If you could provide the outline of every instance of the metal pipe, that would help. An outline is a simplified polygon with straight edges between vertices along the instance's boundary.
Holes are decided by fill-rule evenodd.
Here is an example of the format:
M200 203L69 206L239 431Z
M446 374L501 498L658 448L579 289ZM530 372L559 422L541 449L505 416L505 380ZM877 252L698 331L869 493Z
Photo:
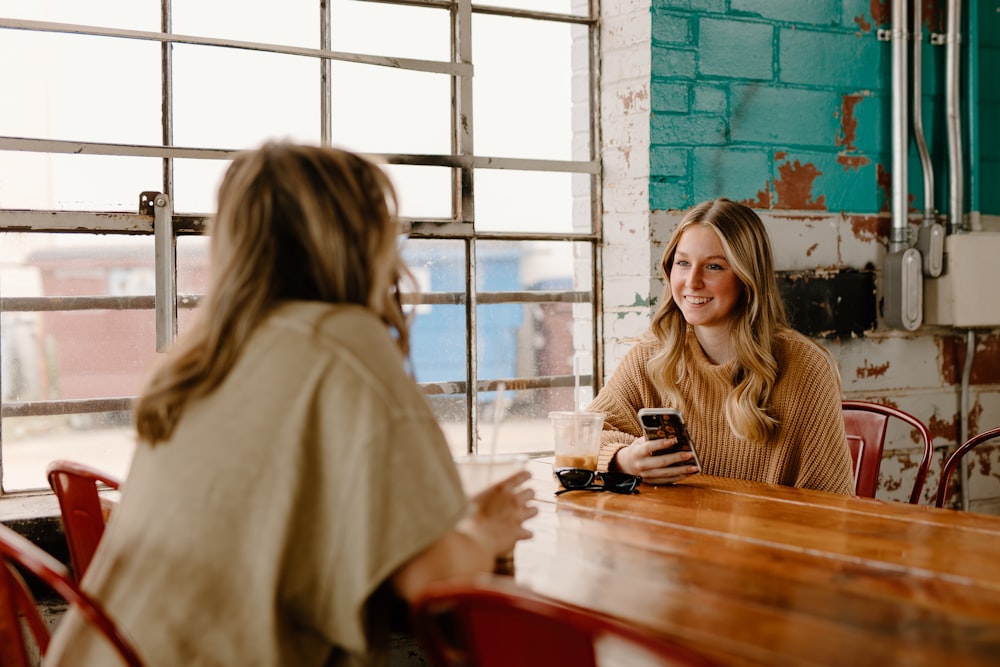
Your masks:
M938 277L943 269L944 240L945 230L937 221L936 217L933 166L927 145L923 124L922 93L922 78L923 26L921 1L913 4L912 55L912 121L914 137L920 159L923 177L923 214L918 236L917 247L923 260L923 274L930 277Z
M965 360L961 382L959 437L958 446L962 445L969 437L968 428L968 420L971 413L970 397L971 372L975 350L975 332L970 328L967 332L967 342ZM969 475L967 466L963 463L959 466L959 471L961 483L961 501L963 510L968 512L970 500L968 490Z
M891 106L892 122L892 224L889 251L894 252L905 250L908 246L908 177L907 164L908 142L908 116L909 112L907 94L908 58L906 43L906 37L908 9L906 0L894 0L892 10L891 46L892 50L891 68L892 100Z
M891 37L892 55L892 214L889 250L885 257L883 272L884 294L883 318L888 326L914 331L922 324L922 262L919 251L910 245L908 218L908 174L907 170L909 127L907 89L908 69L907 37L908 9L906 0L893 0Z
M945 58L945 99L948 146L949 185L948 228L949 234L965 230L963 218L964 198L964 178L960 108L960 64L962 0L949 0L947 7Z

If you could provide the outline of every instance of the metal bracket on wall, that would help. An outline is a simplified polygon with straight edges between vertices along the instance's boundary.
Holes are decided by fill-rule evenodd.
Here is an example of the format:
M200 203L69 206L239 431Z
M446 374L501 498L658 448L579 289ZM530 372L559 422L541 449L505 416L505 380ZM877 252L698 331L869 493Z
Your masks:
M171 202L167 194L156 192L142 192L140 196L140 212L153 215L155 258L155 294L154 298L156 329L156 348L159 353L165 351L174 340L177 330L176 265L176 246Z
M946 44L947 40L947 34L941 33L930 33L930 44L936 46L940 46Z

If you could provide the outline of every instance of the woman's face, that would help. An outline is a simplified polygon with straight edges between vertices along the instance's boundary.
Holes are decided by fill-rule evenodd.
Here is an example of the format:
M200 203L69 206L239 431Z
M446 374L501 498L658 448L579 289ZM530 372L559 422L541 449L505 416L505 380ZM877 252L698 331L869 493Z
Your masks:
M669 276L672 298L683 314L687 322L696 327L706 327L729 326L732 314L742 295L743 289L724 252L721 241L713 229L701 224L694 224L684 230L676 247Z

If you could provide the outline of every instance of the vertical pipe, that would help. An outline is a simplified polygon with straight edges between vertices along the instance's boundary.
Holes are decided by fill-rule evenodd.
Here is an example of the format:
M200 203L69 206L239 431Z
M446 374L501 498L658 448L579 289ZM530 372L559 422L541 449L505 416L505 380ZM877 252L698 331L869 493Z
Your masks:
M907 11L907 0L894 0L892 10L892 60L891 64L892 84L892 102L891 106L892 120L892 224L889 249L891 253L905 250L908 246L908 175L907 164L908 142L908 103L907 94L908 56L906 47Z
M967 43L967 90L968 110L966 115L968 148L968 162L970 166L968 177L968 199L969 225L972 231L982 231L980 216L980 174L978 170L980 165L979 110L979 99L981 90L979 66L980 60L980 9L979 0L968 0Z
M918 235L917 246L922 258L924 275L931 277L938 277L943 269L944 228L936 220L933 166L928 149L923 125L922 90L923 35L922 4L919 0L913 4L912 55L912 121L914 137L921 163L923 178L923 213Z
M969 438L968 421L971 411L970 396L971 372L975 350L975 332L970 328L967 332L967 339L965 360L961 382L959 437L958 445L960 446ZM968 490L968 469L963 460L959 467L961 486L961 501L963 510L968 511L970 500Z
M960 108L960 82L961 32L962 0L949 0L947 7L947 17L945 65L945 99L947 126L949 169L949 201L948 220L949 234L966 230L963 220L964 198L964 178Z
M330 145L332 141L332 60L324 57L319 60L320 72L320 81L321 141L322 145ZM332 49L332 32L331 3L325 0L320 1L320 48L325 51Z
M914 331L922 323L922 261L918 250L910 246L908 219L908 174L907 170L909 127L907 87L908 71L907 37L908 19L907 0L893 0L891 29L892 61L892 220L889 249L884 259L883 278L884 289L883 314L887 326Z

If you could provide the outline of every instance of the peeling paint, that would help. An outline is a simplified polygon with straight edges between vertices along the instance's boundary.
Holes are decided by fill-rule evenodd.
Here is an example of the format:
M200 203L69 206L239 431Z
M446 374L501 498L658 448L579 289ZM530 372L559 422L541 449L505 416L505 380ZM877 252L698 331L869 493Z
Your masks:
M970 384L979 385L1000 384L1000 336L995 333L976 335L975 357L970 374ZM959 384L965 362L966 345L965 336L937 336L935 340L939 350L940 370L942 379L949 384Z
M865 33L870 32L872 28L872 24L867 21L864 15L854 16L854 21L859 27L861 31Z
M808 257L812 255L814 251L818 248L819 244L817 243L813 243L806 251L806 256Z
M843 147L848 151L856 150L855 141L858 122L854 114L854 107L863 99L862 95L856 93L843 95L840 113L840 131L837 132L836 143L837 147Z
M651 299L646 299L642 297L643 296L636 291L634 303L628 305L631 307L647 307L651 305Z
M876 25L884 25L890 23L891 17L891 8L890 8L887 0L870 0L869 5L871 15L873 20Z
M868 157L861 155L849 155L839 154L836 161L844 167L844 171L850 171L851 169L858 170L862 167L867 166L871 161Z
M741 200L741 203L751 208L762 209L770 209L772 201L771 192L771 182L769 178L763 190L758 190L757 197L756 199L747 199Z
M882 190L884 196L881 204L880 211L886 212L890 210L892 187L892 181L890 172L880 163L876 163L876 180L878 189Z
M638 102L648 100L649 93L647 89L643 88L637 91L632 90L616 95L621 103L623 112L627 113L635 107L638 108Z
M945 443L953 443L957 441L959 432L958 423L958 414L952 414L950 420L940 418L935 414L925 421L931 433L935 443L938 445Z
M883 376L888 370L890 366L890 362L885 362L884 364L872 365L865 358L864 365L856 369L856 374L859 379Z
M822 174L812 163L801 163L797 159L793 162L786 162L778 167L780 177L774 181L775 197L775 208L792 209L811 209L826 210L825 196L821 195L814 200L812 190L816 178Z
M849 218L852 234L855 238L861 241L868 242L879 241L881 237L886 237L885 231L882 229L883 225L887 226L887 222L876 216L852 216Z
M945 31L946 21L946 4L945 0L922 0L922 17L924 24L931 33L941 33Z

